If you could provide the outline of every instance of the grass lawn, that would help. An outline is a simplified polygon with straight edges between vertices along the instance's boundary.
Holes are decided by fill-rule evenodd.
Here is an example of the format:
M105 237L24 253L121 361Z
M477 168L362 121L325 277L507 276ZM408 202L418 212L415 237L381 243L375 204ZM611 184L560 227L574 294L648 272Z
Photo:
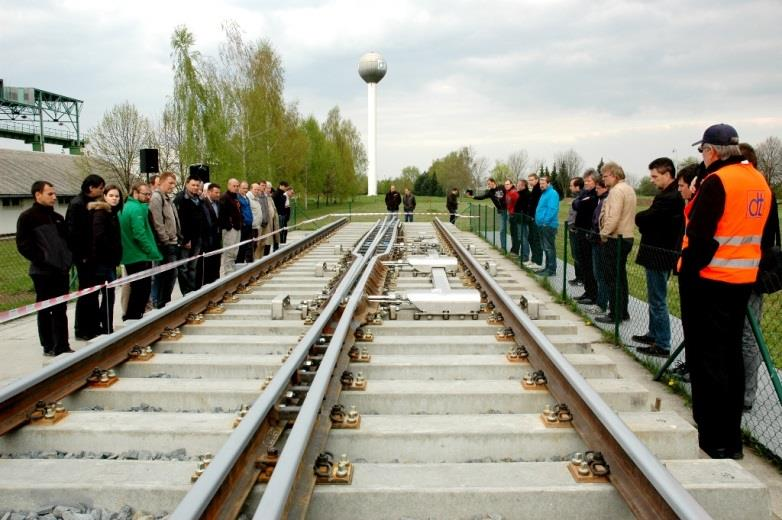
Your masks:
M31 279L28 275L29 262L17 252L15 239L0 239L0 310L6 310L34 302L35 298Z

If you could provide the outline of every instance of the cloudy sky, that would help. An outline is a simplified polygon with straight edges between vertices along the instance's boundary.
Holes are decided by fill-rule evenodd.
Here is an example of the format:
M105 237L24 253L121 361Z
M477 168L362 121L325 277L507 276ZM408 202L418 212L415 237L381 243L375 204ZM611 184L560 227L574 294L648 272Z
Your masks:
M150 117L158 116L173 85L168 41L176 25L184 24L195 34L197 50L216 57L223 20L237 20L249 39L268 38L281 56L286 72L286 98L299 103L302 114L314 114L320 121L335 104L366 135L366 87L357 74L358 58L371 49L385 56L390 71L378 87L378 177L396 176L406 164L425 169L432 160L464 145L493 162L523 148L531 159L550 162L557 152L573 148L592 166L601 159L619 161L631 175L642 176L650 159L666 155L679 159L695 154L690 144L699 139L705 127L718 121L734 124L743 140L756 144L771 135L782 136L782 1L664 0L660 1L576 0L461 1L430 0L377 2L369 0L277 1L213 0L209 2L72 0L25 2L0 0L0 75L8 86L35 87L83 99L83 125L90 129L110 106L128 100ZM1 147L20 147L15 143L0 139Z

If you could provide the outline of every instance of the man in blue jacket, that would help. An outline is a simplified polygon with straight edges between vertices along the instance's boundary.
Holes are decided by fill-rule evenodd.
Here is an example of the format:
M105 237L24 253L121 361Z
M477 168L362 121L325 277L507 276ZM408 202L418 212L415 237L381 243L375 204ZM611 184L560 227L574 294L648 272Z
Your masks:
M544 268L534 272L539 275L548 276L554 276L556 273L556 258L555 241L557 232L558 224L559 194L549 185L549 178L546 176L541 176L539 182L541 190L541 196L535 212L535 222L541 241L542 248L545 255L545 264Z

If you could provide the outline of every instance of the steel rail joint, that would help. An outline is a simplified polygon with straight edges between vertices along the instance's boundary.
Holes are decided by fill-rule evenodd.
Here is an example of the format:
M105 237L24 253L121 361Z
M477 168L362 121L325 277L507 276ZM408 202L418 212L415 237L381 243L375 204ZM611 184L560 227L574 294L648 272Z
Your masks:
M236 464L257 438L267 421L269 414L290 383L291 379L308 355L311 347L316 342L360 275L361 261L354 261L339 284L333 291L325 308L294 349L289 358L279 369L266 388L255 401L242 421L219 450L212 461L171 515L171 520L190 520L198 518L221 518L219 511L221 504L214 505L213 501L224 488L234 486L236 478L232 478L236 472L254 472L254 468L240 467ZM369 237L378 238L379 232L373 237L372 232L380 228L381 224L377 222L370 231L361 238L365 241Z
M321 228L310 235L253 263L191 293L181 299L171 303L158 312L154 312L110 335L105 336L71 355L58 359L51 364L0 389L0 436L27 422L29 413L38 401L57 401L86 385L86 379L95 367L106 369L112 368L128 359L128 351L135 345L148 345L160 339L160 333L168 326L177 326L185 322L187 315L195 309L203 309L211 301L219 301L226 291L231 292L259 272L266 272L299 253L348 222L343 218Z
M372 274L374 266L380 256L388 253L390 247L377 254L373 254L384 238L388 227L385 225L376 236L365 255L361 257L359 261L362 271L361 277L353 288L347 305L336 327L322 360L284 447L254 515L253 520L278 519L283 517L291 490L302 462L303 455L319 416L326 391L346 339L352 325L354 315L359 304L364 297L365 288ZM396 227L394 227L389 243L393 243L396 236Z
M438 218L434 223L437 230L461 260L471 271L505 319L505 323L513 328L517 338L527 339L530 363L536 368L544 370L551 394L560 402L566 402L573 412L573 425L588 447L601 450L611 467L610 480L636 517L652 519L667 518L705 519L711 517L693 497L635 435L519 307L504 290L441 222Z

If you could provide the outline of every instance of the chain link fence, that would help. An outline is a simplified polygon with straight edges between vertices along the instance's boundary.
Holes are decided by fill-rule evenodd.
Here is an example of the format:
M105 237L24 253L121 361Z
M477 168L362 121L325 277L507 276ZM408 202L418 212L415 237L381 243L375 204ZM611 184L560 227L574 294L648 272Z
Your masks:
M602 240L590 230L572 229L563 221L556 232L556 272L550 276L548 272L539 273L563 301L569 302L620 346L655 373L655 377L687 395L691 395L685 354L679 295L678 277L668 271L678 259L679 252L646 247L642 263L655 269L648 269L638 264L639 237ZM742 423L747 439L773 458L782 459L782 329L782 291L772 294L760 295L754 294L749 304L753 314L758 317L757 328L753 331L748 317L745 325L744 346L745 367L749 376L746 380L745 407ZM512 233L526 232L538 233L529 217L521 217L515 232L509 225L505 242L501 237L501 222L504 217L492 208L476 206L469 213L477 216L468 229L507 254L525 269L543 271L546 255L513 248L512 244L520 242ZM524 264L531 257L536 265Z

